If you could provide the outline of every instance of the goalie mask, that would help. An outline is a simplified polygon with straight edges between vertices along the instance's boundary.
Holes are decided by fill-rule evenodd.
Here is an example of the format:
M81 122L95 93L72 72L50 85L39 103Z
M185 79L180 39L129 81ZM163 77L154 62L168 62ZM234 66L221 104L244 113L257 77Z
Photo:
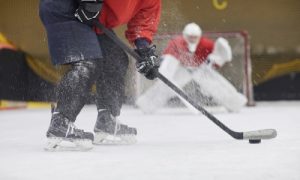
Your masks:
M195 52L200 41L200 39L202 35L202 31L200 27L196 24L195 23L191 23L186 25L183 31L183 37L187 43L188 44L188 48L191 53L193 53Z

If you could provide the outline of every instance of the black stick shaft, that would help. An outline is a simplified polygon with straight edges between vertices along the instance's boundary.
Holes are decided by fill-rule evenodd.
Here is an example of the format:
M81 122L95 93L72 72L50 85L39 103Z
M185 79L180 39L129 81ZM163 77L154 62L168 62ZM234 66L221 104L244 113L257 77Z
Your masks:
M198 110L223 130L236 139L243 139L243 133L234 131L229 128L215 117L207 111L201 106L192 99L185 94L182 90L175 85L164 76L160 73L158 72L157 77L158 75L158 78L174 91L188 102L195 108ZM95 25L100 29L118 45L129 54L138 61L140 61L140 59L139 55L135 52L123 42L114 34L109 30L97 21L95 21Z

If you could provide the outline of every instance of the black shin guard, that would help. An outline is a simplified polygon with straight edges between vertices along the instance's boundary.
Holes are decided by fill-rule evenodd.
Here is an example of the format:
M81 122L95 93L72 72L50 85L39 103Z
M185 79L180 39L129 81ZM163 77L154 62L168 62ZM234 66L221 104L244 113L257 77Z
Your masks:
M97 89L96 98L97 109L108 109L113 116L119 116L121 108L125 98L125 82L126 74L128 67L129 60L127 54L116 44L108 37L105 35L99 35L98 37L104 56L104 61L102 65L101 70L98 77L96 81L96 91Z
M70 71L66 73L59 84L57 88L57 107L56 111L61 113L70 120L74 122L77 116L83 107L86 101L86 99L91 89L92 84L95 82L96 76L96 70L99 65L99 60L92 60L90 61L82 61L73 63Z

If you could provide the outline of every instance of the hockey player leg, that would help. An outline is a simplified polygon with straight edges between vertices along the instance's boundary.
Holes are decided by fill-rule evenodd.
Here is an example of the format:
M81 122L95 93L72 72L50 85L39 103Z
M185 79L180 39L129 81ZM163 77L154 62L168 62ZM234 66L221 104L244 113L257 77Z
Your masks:
M232 84L216 71L210 67L206 65L203 65L194 73L193 77L196 82L200 85L201 89L201 91L204 95L212 97L215 102L225 107L228 111L232 112L236 112L240 110L247 102L247 100L245 96L238 92Z
M90 91L91 86L94 81L95 71L96 73L97 59L92 61L81 61L76 63L72 63L72 67L70 71L64 76L58 86L57 91L57 107L53 111L50 126L47 132L48 143L45 149L50 151L63 150L88 150L92 148L93 134L79 129L74 125L74 121L84 105L87 96Z
M101 66L100 75L96 82L97 95L96 93L96 102L98 111L98 115L96 123L94 129L95 135L94 144L132 144L136 142L136 138L137 132L136 128L130 127L126 125L120 123L117 118L120 114L121 108L124 101L125 95L125 78L128 66L128 57L126 53L116 45L107 37L105 35L101 35L98 37L103 51L105 55L104 60Z

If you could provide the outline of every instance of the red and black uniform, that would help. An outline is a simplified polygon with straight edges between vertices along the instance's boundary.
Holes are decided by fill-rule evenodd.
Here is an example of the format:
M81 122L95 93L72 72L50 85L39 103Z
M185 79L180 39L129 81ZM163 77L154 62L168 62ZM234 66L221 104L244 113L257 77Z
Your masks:
M87 95L88 95L92 85L96 82L96 102L98 109L106 109L110 111L112 115L118 116L124 99L124 85L128 64L128 58L125 52L109 38L98 29L89 26L78 21L74 16L74 14L79 5L76 0L40 0L40 15L43 23L47 31L50 55L54 65L69 64L72 66L71 70L65 74L58 86L57 109L72 121L74 121L84 104ZM157 30L160 18L161 4L161 0L105 0L100 13L99 21L108 28L112 29L121 25L127 24L127 29L124 33L131 44L138 38L143 38L150 43Z
M196 67L200 65L207 60L208 54L212 53L214 45L214 41L204 37L201 38L196 50L194 54L189 51L187 42L184 40L183 36L177 36L169 42L166 48L163 53L164 54L168 54L173 56L178 60L185 66L189 66Z

